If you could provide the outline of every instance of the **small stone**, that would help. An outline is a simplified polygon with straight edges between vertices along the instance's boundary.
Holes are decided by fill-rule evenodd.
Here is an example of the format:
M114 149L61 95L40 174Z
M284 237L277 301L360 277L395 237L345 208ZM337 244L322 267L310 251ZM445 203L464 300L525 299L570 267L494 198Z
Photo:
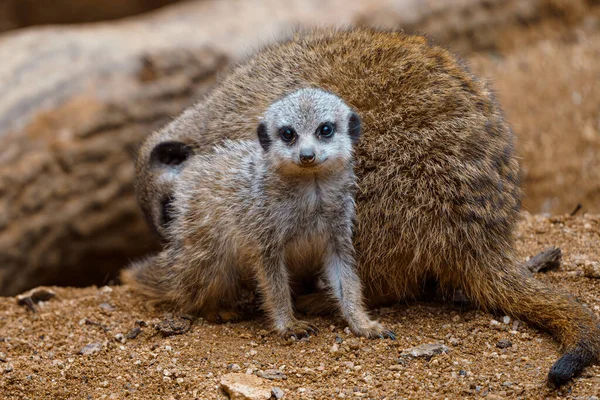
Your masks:
M336 343L332 345L329 350L330 353L338 353L339 351L339 345Z
M233 363L235 364L229 364L227 368L232 371L237 372L237 371L241 371L241 369L240 365Z
M516 321L513 321L513 323L511 327L511 330L516 332L518 329L519 325L519 321L518 320L514 320Z
M14 368L12 364L7 364L5 368L4 367L4 372L7 373L12 372Z
M230 373L221 377L220 382L221 388L229 395L232 400L266 400L271 398L272 390L267 384L266 381L256 376L240 373Z
M0 352L0 362L6 362L6 355L4 353Z
M115 340L121 343L125 343L126 341L125 336L121 333L119 333L115 335Z
M490 326L491 328L501 330L502 328L501 323L498 321L494 319L493 318L490 322Z
M512 387L513 383L509 381L506 381L502 383L502 386L509 388Z
M114 311L114 307L111 304L107 303L101 303L99 306L103 311L110 312Z
M278 387L273 387L271 390L273 398L278 399L278 400L283 398L285 394L284 393L282 389Z
M589 278L600 279L600 264L596 262L586 261L583 268L584 276Z
M55 297L56 297L56 293L50 289L39 287L40 288L35 288L17 296L17 304L28 308L33 312L37 311L35 305L43 301L47 301Z
M503 319L503 323L507 325L510 323L511 319L509 316L504 316Z
M460 315L456 315L452 317L452 321L456 323L460 321Z
M141 333L141 329L140 326L136 326L129 332L125 335L125 338L128 339L135 339Z
M269 369L264 371L260 371L256 374L260 377L271 380L283 380L287 379L287 375L281 371L277 369Z
M337 344L341 344L343 341L343 339L339 336L336 335L335 342Z
M90 355L99 352L102 348L103 347L101 343L92 343L83 347L79 352L79 354L84 355Z
M561 263L562 253L561 249L553 246L548 248L536 255L532 257L525 263L525 267L532 273L545 272L557 269L559 268Z
M411 358L426 358L424 359L429 360L434 356L445 353L448 353L449 349L448 347L442 344L436 343L431 344L426 344L410 348L405 350L401 352L401 357L410 359Z
M513 345L511 341L507 339L501 339L496 343L496 347L503 349L511 347Z
M189 318L177 317L168 317L163 320L154 327L165 337L174 335L178 335L187 333L191 328L192 322Z
M467 372L464 370L460 370L459 373L460 376L467 376Z
M165 369L162 371L164 376L171 376L172 374L169 370Z
M404 367L403 366L399 364L394 364L396 365L390 365L388 368L388 370L393 371L400 371L404 369Z
M345 342L350 349L352 350L356 350L360 348L360 340L356 338L352 338L345 341Z
M249 351L250 356L255 356L259 353L255 350L253 349Z
M109 382L108 381L104 381L100 383L100 386L104 388L107 388L109 386Z

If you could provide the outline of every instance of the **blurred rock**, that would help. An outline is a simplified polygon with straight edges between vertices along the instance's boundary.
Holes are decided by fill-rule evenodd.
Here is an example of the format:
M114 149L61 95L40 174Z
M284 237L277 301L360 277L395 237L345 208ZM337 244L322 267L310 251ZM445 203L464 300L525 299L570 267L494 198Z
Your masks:
M42 0L0 0L0 31L24 27L32 25L91 22L119 18L137 14L163 6L181 0L52 0L52 7Z
M592 16L583 0L565 1L434 0L426 2L419 0L325 0L320 2L263 0L250 2L235 0L202 0L179 3L155 12L124 20L79 26L36 27L8 32L0 36L0 78L2 93L0 97L0 265L0 295L13 295L38 285L75 285L106 284L131 260L156 249L157 243L144 221L135 201L132 182L134 174L133 159L137 145L148 133L166 123L205 93L216 81L217 71L243 58L260 44L288 34L292 26L374 24L427 32L437 41L462 51L510 49L518 41L534 40L539 37L522 34L549 18L553 22L551 30L540 30L545 41L564 32L560 26L578 23L583 15ZM534 58L568 60L572 57L552 53ZM590 178L582 181L568 176L565 184L579 181L594 182L594 168L588 168ZM582 106L589 104L589 114L598 109L584 96ZM508 62L498 67L498 74L513 67ZM516 99L513 103L517 109L529 110ZM6 9L7 0L0 0L0 13ZM545 120L528 111L537 124ZM525 166L533 164L532 157L525 159ZM592 39L585 45L595 50ZM510 87L500 92L512 95ZM555 105L556 97L546 96ZM575 189L564 192L583 193ZM581 197L588 201L592 194ZM514 87L524 87L523 81Z

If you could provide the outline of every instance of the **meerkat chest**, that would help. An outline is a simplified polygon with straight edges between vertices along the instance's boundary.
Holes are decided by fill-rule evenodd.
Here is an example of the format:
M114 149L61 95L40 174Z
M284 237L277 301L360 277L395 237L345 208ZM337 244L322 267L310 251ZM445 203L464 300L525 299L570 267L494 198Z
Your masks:
M340 225L340 219L345 218L346 213L343 209L343 203L340 199L341 194L336 186L316 185L304 185L296 190L294 205L289 211L287 225L290 229L286 233L286 257L288 266L293 270L306 271L320 266L324 259L328 244L335 233L336 227Z
M295 191L293 203L295 210L292 212L299 221L297 222L302 225L306 224L313 225L316 230L324 229L327 223L323 218L331 218L337 211L342 212L343 205L339 200L344 194L340 188L339 182L314 180L298 186L297 190Z

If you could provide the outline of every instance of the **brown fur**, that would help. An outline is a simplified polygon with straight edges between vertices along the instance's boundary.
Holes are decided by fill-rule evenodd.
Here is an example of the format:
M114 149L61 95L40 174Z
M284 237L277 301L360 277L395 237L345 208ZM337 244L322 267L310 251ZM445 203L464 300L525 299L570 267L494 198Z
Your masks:
M138 186L142 205L146 210L157 194L147 158L156 144L166 140L179 140L192 146L196 153L206 152L224 139L251 139L260 114L277 98L298 88L310 86L320 87L338 95L361 115L364 134L358 146L356 170L360 188L357 197L357 223L354 240L359 271L365 284L365 295L372 306L419 296L427 279L437 279L441 289L449 292L459 289L483 309L499 311L530 322L549 331L561 343L566 354L553 366L549 376L551 382L562 384L598 358L600 351L600 330L593 315L566 293L552 289L527 275L515 258L513 235L520 205L519 168L513 152L513 135L489 89L444 49L429 44L425 38L398 33L359 29L350 31L318 31L298 35L286 42L265 48L232 71L209 96L163 130L152 135L142 147L138 164Z

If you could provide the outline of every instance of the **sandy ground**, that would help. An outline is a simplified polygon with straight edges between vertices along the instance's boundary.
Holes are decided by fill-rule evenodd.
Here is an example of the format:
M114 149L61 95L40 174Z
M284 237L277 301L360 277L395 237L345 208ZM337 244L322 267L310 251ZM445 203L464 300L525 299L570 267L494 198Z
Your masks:
M592 366L571 384L556 392L545 387L546 372L560 354L558 345L548 335L512 319L505 324L503 316L483 313L463 305L417 302L374 311L397 335L399 340L358 340L345 331L341 318L310 318L320 330L319 336L291 344L270 333L262 316L235 324L215 325L196 319L186 333L167 337L154 327L170 317L164 311L147 307L139 297L123 286L78 289L56 288L57 297L37 306L37 314L18 304L16 298L0 298L0 399L71 399L127 398L158 399L227 398L218 385L222 375L233 372L256 374L272 369L280 369L286 379L265 380L266 385L282 389L287 399L353 398L386 399L405 398L551 398L592 399L600 394L600 366ZM569 291L600 317L600 280L583 276L584 265L600 261L600 215L581 215L585 211L600 213L600 20L596 12L571 29L556 29L549 24L538 27L536 32L505 32L512 44L495 52L479 52L467 56L475 72L490 80L519 138L518 148L524 164L525 209L552 212L569 212L580 202L584 207L577 217L550 217L525 215L520 227L517 248L523 260L554 244L565 253L560 270L539 274L540 280ZM444 343L451 351L431 358L399 361L402 350L427 343ZM78 354L89 344L90 355ZM507 341L513 345L505 348L497 347ZM184 327L190 321L177 319Z
M220 376L239 369L243 373L258 374L269 369L280 369L286 376L281 380L265 380L266 385L282 388L287 398L433 398L569 398L589 399L600 392L600 366L591 367L571 384L556 392L545 388L545 374L560 354L558 346L548 335L521 323L515 326L513 319L505 325L502 315L493 316L468 307L430 302L417 302L373 311L399 335L397 341L356 339L344 330L345 324L338 317L309 319L321 330L318 336L297 342L287 342L266 330L266 321L261 315L241 323L218 325L196 319L187 333L166 337L154 326L169 316L162 311L148 307L125 286L80 289L56 288L57 297L39 305L37 314L18 304L15 298L0 298L0 391L6 399L45 398L123 398L200 399L227 398L219 387ZM540 279L554 286L568 290L600 316L600 280L583 276L584 265L600 260L600 216L546 217L526 215L520 227L517 245L520 256L526 258L553 244L564 250L563 262L559 270L539 274ZM450 349L449 353L436 356L429 361L418 359L399 363L400 352L410 347L428 343L443 343ZM100 350L90 355L78 354L81 349L92 343L100 344ZM141 324L137 338L121 339ZM504 349L497 347L500 340L509 340L513 346Z

